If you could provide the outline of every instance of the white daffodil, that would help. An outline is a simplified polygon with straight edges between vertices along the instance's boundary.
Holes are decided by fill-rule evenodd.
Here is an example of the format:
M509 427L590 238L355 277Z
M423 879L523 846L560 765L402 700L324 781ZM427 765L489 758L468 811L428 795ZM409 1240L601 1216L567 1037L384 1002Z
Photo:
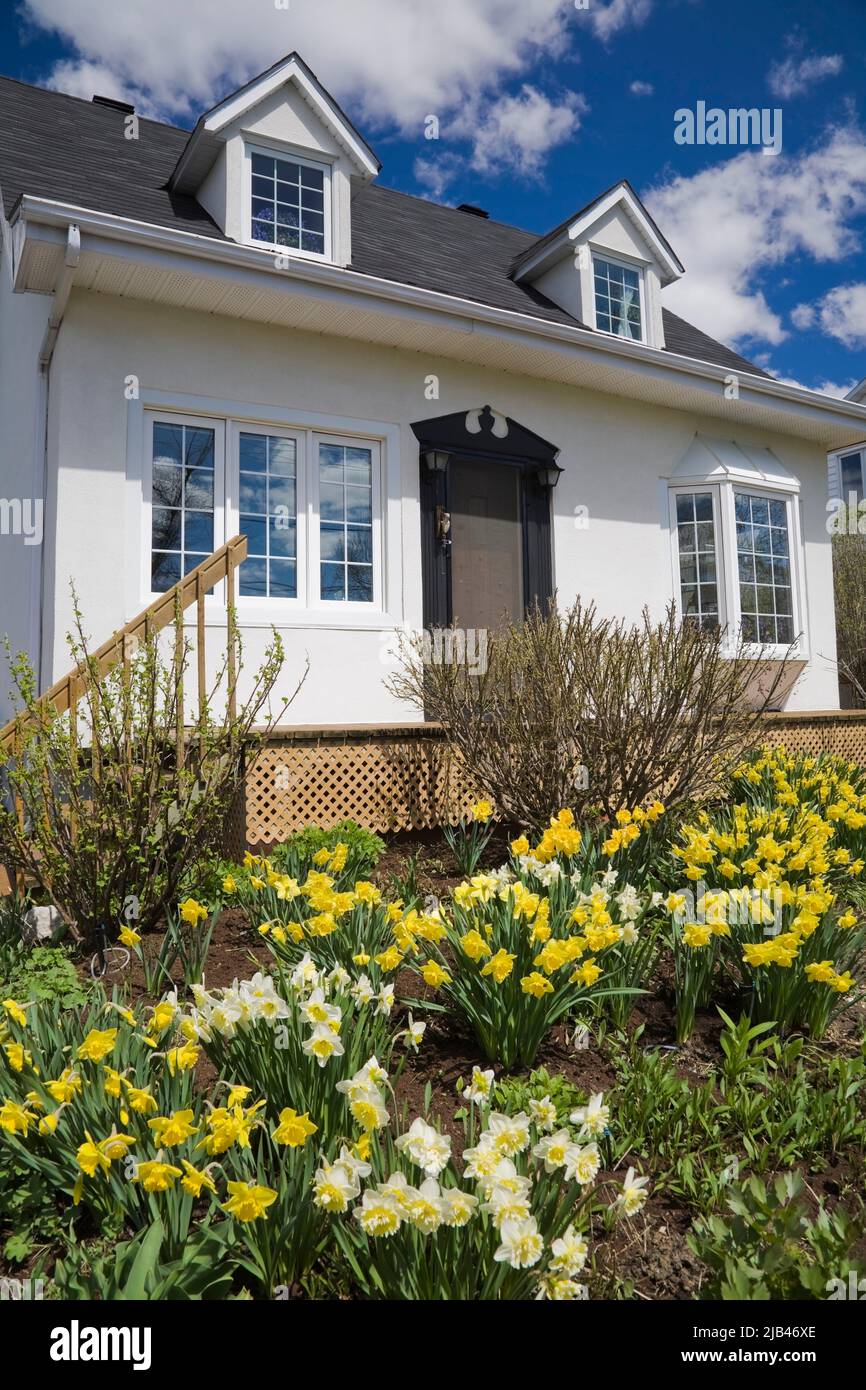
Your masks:
M580 1138L596 1138L604 1134L608 1127L610 1114L609 1106L605 1105L603 1093L595 1093L591 1097L587 1105L574 1110L570 1115L570 1122L575 1125L580 1126Z
M350 1173L357 1184L363 1179L369 1177L372 1171L371 1165L367 1162L358 1158L346 1145L342 1145L337 1163Z
M375 1013L386 1017L390 1015L394 1004L394 984L388 984L381 987L377 996L377 1003Z
M548 887L562 876L562 868L556 860L552 860L547 863L541 865L533 871L535 876L543 886Z
M434 1178L427 1178L408 1201L407 1216L414 1227L426 1235L434 1233L443 1223L445 1213L441 1198L439 1184Z
M534 1156L543 1160L546 1173L550 1173L564 1166L573 1143L570 1132L564 1128L553 1134L547 1135L538 1142L532 1150Z
M396 1202L404 1211L408 1211L409 1205L417 1194L417 1189L409 1183L407 1178L402 1172L396 1171L383 1183L377 1184L377 1191Z
M584 1268L588 1254L588 1243L570 1224L562 1236L553 1241L551 1247L551 1258L549 1267L552 1272L571 1278Z
M633 945L639 938L639 932L634 922L626 922L623 926L621 932L621 941L626 945Z
M477 1147L465 1149L463 1155L465 1167L464 1172L466 1177L481 1182L489 1180L501 1161L501 1154L494 1146L489 1135L482 1134Z
M368 1086L359 1092L355 1092L350 1099L350 1113L357 1124L368 1134L389 1124L390 1118L385 1100L380 1091L374 1086Z
M486 1132L490 1134L494 1145L503 1156L510 1157L525 1150L530 1144L529 1116L522 1110L517 1115L509 1116L496 1112L490 1114Z
M581 1185L587 1185L595 1179L600 1168L600 1155L596 1144L592 1143L583 1147L577 1144L571 1145L566 1157L565 1174L568 1181L575 1181Z
M616 896L615 900L618 906L621 918L625 921L633 922L639 914L640 908L640 898L637 890L632 884L626 884Z
M380 1086L388 1081L387 1071L379 1064L377 1058L373 1054L356 1074L354 1079L369 1085Z
M366 973L362 973L356 982L351 988L349 992L355 1000L357 1004L364 1005L373 1001L376 997L376 992L369 978Z
M351 977L349 973L343 966L336 965L327 976L327 983L334 992L341 993L345 991L346 987L351 982Z
M616 1205L626 1216L631 1216L637 1213L643 1206L649 1195L648 1189L649 1177L636 1177L633 1167L629 1167L624 1180L622 1190L616 1201Z
M567 1278L549 1277L541 1281L536 1300L565 1301L588 1300L588 1286Z
M443 1224L449 1227L456 1228L465 1226L473 1216L478 1205L478 1198L471 1194L455 1188L446 1188L441 1191L441 1200L443 1212Z
M398 1203L392 1198L381 1193L368 1189L364 1192L361 1204L354 1209L354 1216L365 1233L374 1237L387 1237L396 1233L403 1221L403 1213Z
M493 1186L481 1210L492 1216L494 1226L499 1229L507 1222L522 1221L530 1216L530 1203L526 1196L512 1192L505 1188Z
M548 1095L539 1100L530 1100L529 1105L530 1115L538 1130L547 1131L552 1131L557 1121L557 1108Z
M324 1161L313 1177L313 1203L323 1210L340 1214L347 1210L352 1200L359 1195L360 1188L357 1175L345 1164L341 1162L331 1164Z
M530 1217L522 1220L504 1223L499 1232L501 1243L493 1256L497 1262L504 1262L516 1269L533 1267L540 1260L543 1250L543 1242L534 1218Z
M494 1079L494 1073L493 1069L482 1070L474 1065L470 1082L464 1092L464 1097L471 1102L480 1105L487 1103L491 1095Z
M339 1008L326 1002L324 989L320 986L312 990L300 1007L300 1011L305 1020L312 1025L321 1024L339 1023L342 1017Z
M408 1153L409 1157L423 1170L428 1177L437 1178L449 1161L451 1149L451 1141L449 1136L441 1134L420 1117L416 1117L406 1134L400 1136L396 1141L396 1146L400 1151Z
M405 1039L405 1045L416 1051L419 1049L427 1026L425 1022L414 1022L411 1011L408 1016L408 1025L402 1035Z
M326 1024L317 1024L310 1035L302 1045L302 1050L306 1055L314 1057L320 1067L324 1067L333 1055L342 1056L345 1050L338 1035Z
M519 1174L512 1160L500 1157L489 1175L482 1175L477 1178L479 1188L485 1199L489 1199L495 1188L519 1197L527 1197L531 1190L531 1181L529 1177Z

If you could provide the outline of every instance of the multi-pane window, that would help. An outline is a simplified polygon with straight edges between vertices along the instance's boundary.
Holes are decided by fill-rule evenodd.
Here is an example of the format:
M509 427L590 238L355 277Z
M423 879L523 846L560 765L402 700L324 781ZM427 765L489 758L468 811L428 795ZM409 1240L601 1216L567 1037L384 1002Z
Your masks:
M324 167L265 154L251 153L251 235L253 241L308 252L322 256L326 255L325 211L326 180Z
M598 257L593 257L596 322L597 329L619 336L640 341L643 337L640 290L640 275L637 269Z
M863 453L856 452L839 456L838 460L842 497L847 506L850 497L853 493L858 503L862 501L866 492L866 467Z
M679 566L681 612L686 618L704 627L719 626L719 598L715 530L712 492L678 493L676 499L676 518Z
M321 441L318 445L320 574L320 598L327 601L373 602L373 454L370 447Z
M211 428L178 423L155 422L153 428L151 585L153 592L164 592L205 559L214 550L215 431Z
M783 500L735 490L734 495L739 591L742 632L745 640L769 644L788 645L793 639L792 581L787 506Z
M261 433L241 432L239 436L239 495L240 529L248 540L248 557L239 570L239 592L241 596L295 598L297 593L297 442L292 438Z

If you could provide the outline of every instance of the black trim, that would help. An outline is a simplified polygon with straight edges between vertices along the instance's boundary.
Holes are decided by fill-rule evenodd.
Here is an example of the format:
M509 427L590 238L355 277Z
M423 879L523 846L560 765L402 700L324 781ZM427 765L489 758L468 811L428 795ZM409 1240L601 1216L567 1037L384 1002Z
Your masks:
M562 471L557 462L558 448L509 417L500 416L487 405L477 411L461 412L415 423L411 426L420 444L421 557L422 561L423 619L425 628L447 627L452 621L450 538L444 541L437 536L437 508L449 511L449 469L443 472L432 471L425 462L425 454L433 449L447 453L454 459L493 461L522 470L521 507L525 614L536 604L546 611L553 597L551 489L539 482L539 470L553 468ZM480 427L476 430L466 428L469 417Z

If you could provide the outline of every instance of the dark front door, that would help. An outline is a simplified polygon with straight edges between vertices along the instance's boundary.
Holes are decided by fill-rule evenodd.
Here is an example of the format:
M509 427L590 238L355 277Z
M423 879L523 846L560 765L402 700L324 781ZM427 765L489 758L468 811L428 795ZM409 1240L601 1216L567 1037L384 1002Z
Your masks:
M489 461L454 459L449 469L451 620L464 629L493 630L503 621L519 620L524 614L523 531L520 470Z
M420 446L421 549L425 628L437 628L453 624L466 628L494 630L505 618L520 621L533 606L547 607L553 594L551 491L560 472L556 447L517 422L486 407L417 422L412 427Z

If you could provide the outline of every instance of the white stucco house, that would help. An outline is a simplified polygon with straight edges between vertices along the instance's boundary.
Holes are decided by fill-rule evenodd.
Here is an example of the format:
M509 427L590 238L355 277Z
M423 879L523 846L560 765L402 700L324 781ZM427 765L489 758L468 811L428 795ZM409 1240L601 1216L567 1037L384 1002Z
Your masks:
M645 604L659 617L673 598L694 618L742 629L768 655L796 644L799 679L787 698L791 710L838 708L826 458L866 438L866 407L783 385L663 307L666 288L687 272L627 181L617 183L544 236L492 221L478 207L443 207L387 188L372 148L298 55L292 54L203 114L192 132L141 118L117 101L79 99L0 78L0 499L0 630L34 658L42 689L67 672L72 578L92 637L99 644L226 539L245 532L250 556L239 572L238 613L251 665L277 625L286 640L290 680L308 653L311 672L290 714L296 724L384 724L420 718L385 690L396 630L449 623L480 630L540 599L594 599L602 611L636 620ZM209 598L208 661L215 663L225 631L224 598ZM41 536L26 531L27 503L43 502Z

